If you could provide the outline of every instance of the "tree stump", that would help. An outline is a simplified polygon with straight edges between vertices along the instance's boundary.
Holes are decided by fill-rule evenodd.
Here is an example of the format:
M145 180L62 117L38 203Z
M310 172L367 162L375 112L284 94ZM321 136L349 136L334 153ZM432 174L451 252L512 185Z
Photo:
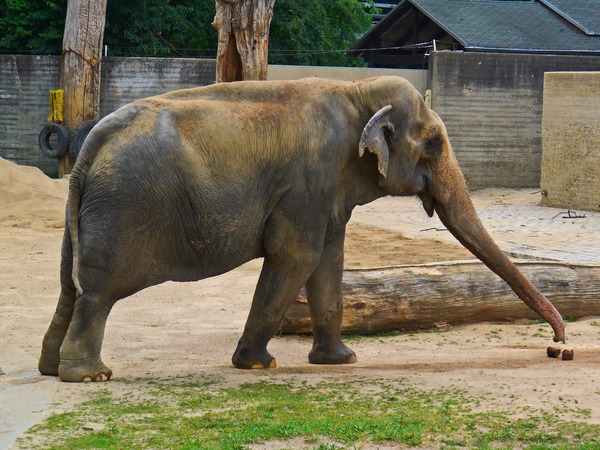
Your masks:
M538 318L537 314L526 306L513 292L507 284L479 261L450 261L446 262L399 266L386 268L345 270L343 280L344 306L344 317L342 329L344 333L372 334L387 331L427 329L463 324L492 321L508 321ZM555 306L564 317L577 318L600 314L600 267L549 262L516 262L519 269ZM289 310L282 328L282 333L297 334L311 334L310 315L305 295L301 294Z
M275 0L216 0L216 14L212 25L218 32L217 65L216 82L222 82L249 80L267 80L269 31Z

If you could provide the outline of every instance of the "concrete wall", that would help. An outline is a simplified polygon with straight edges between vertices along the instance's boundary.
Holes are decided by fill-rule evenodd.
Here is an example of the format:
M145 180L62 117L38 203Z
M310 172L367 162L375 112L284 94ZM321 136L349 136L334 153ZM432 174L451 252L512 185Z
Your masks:
M49 90L58 88L59 56L49 56L0 55L0 157L10 160L19 164L36 166L48 173L58 172L58 160L44 156L38 145L38 134L46 123L49 112ZM215 60L140 58L105 58L102 63L100 111L103 116L136 99L177 89L204 85L214 83L215 71Z
M135 100L142 98L160 94L174 90L202 86L214 83L216 70L214 60L183 58L134 58L108 57L103 59L101 85L101 104L100 113L102 117Z
M600 211L600 72L581 72L579 73L546 73L544 79L544 106L542 122L542 155L541 186L545 194L542 198L542 205L574 209Z
M542 151L542 104L544 71L567 71L600 70L600 58L584 56L531 55L448 52L436 52L431 55L430 71L432 95L432 107L445 121L455 153L471 188L490 187L540 187Z
M58 88L58 72L59 58L55 56L34 56L0 55L0 157L25 165L36 166L48 173L57 172L57 160L47 157L38 149L38 133L47 122L49 90ZM107 57L102 62L100 112L102 117L134 100L178 89L201 86L213 83L215 78L215 60L164 58L121 58ZM405 76L422 92L426 89L427 71L416 70L283 66L270 65L269 79L294 79L310 76L317 76L342 79L354 79L378 75L391 74Z
M0 156L19 164L36 166L47 172L57 171L57 160L45 156L39 149L38 143L38 135L42 128L46 124L49 113L49 89L56 89L58 82L58 57L0 55Z
M354 80L368 77L389 75L396 76L400 76L407 79L420 92L424 94L428 86L428 70L400 69L364 68L327 67L307 66L269 65L268 80L291 80L309 77L317 77L341 80Z
M542 161L542 113L543 73L549 71L581 71L600 70L600 58L581 56L525 55L448 52L433 52L428 84L426 71L384 69L277 66L270 66L269 79L289 79L311 76L351 79L384 74L393 74L407 77L422 93L429 85L432 90L432 106L446 122L452 143L460 163L471 187L539 187ZM21 164L36 166L47 172L57 172L57 161L41 154L37 143L38 133L47 122L48 108L48 91L58 86L58 57L0 55L0 156ZM214 82L215 60L146 58L105 58L102 65L101 112L103 116L136 99L177 89L205 85Z

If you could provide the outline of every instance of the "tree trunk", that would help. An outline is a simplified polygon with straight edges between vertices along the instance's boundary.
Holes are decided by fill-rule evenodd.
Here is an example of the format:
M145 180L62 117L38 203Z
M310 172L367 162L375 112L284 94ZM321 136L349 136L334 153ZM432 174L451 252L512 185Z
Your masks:
M224 82L247 80L267 80L269 31L275 0L216 0L216 14L212 25L218 32L217 67L216 82Z
M102 52L107 0L68 0L59 79L60 88L64 90L64 99L63 120L66 127L72 132L81 122L97 119L99 115L100 89L100 64ZM60 176L70 173L73 163L68 152L59 160L59 172Z
M474 261L454 261L376 269L358 270L345 270L343 279L344 307L343 333L371 334L386 331L427 329L459 324L538 318L537 314L527 307L513 292L508 285L481 263ZM524 262L516 264L519 269L555 306L564 318L578 318L600 314L600 271L598 266L591 266L546 262ZM311 333L309 308L302 293L289 310L282 328L283 333L307 334Z

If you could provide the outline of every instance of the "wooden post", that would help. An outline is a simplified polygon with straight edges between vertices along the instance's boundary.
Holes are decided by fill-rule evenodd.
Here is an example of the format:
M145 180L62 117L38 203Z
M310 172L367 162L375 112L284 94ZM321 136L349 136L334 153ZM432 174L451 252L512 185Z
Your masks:
M63 119L65 125L71 132L82 122L99 118L100 86L100 64L102 52L107 0L68 0L66 20L63 41L63 48L60 67L59 84L64 91L64 100ZM61 177L71 172L73 163L68 152L59 161L59 173Z
M275 0L216 0L216 14L212 25L218 32L217 65L216 82L224 82L246 80L267 80L269 31Z

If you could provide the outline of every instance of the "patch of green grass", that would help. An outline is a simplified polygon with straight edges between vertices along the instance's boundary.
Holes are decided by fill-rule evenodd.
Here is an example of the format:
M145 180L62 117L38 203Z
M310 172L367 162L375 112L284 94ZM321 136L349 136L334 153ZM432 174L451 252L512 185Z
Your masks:
M553 332L551 328L548 324L544 322L543 326L539 326L536 331L532 335L532 337L540 337L546 339L547 339L553 335Z
M120 394L105 389L94 393L89 400L79 405L72 411L51 416L45 423L32 428L28 433L36 439L23 438L22 447L43 449L143 449L148 448L175 449L243 449L250 445L269 441L302 438L308 448L321 450L368 447L375 443L403 446L438 446L444 448L600 448L600 426L576 422L566 422L542 412L529 410L526 419L513 417L521 411L474 412L480 403L458 390L426 392L405 385L400 381L358 379L351 382L321 382L315 385L294 380L282 382L264 381L226 388L215 381L192 382L190 377L154 381L136 380L125 383L127 392Z
M565 323L570 323L575 322L578 320L573 316L562 316L562 318ZM532 320L536 323L546 324L547 323L546 320L540 317Z
M499 329L493 329L491 330L485 334L487 338L488 341L491 341L493 339L499 340L502 339L501 332L501 330Z

